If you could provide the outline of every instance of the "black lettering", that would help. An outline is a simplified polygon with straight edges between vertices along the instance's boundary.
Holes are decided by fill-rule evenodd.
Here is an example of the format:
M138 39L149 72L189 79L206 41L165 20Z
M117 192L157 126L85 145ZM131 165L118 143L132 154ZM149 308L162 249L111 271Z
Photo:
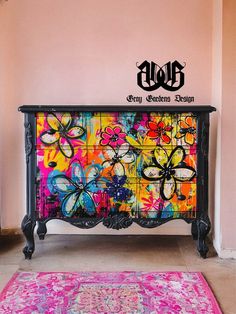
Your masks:
M143 97L139 96L128 95L126 98L127 101L130 102L135 102L142 103L142 98Z
M128 102L132 102L133 95L132 97L132 95L128 95L130 96L126 96L128 97L126 98Z
M190 103L195 101L193 100L195 100L193 96L187 96L175 95L175 101L178 102L185 102Z
M150 102L170 102L171 100L171 98L166 96L162 96L160 95L158 96L148 95L146 98L147 101Z
M137 75L137 82L138 86L139 86L146 91L151 91L155 90L160 87L160 85L157 81L156 79L157 71L157 65L153 62L151 62L151 64L147 61L145 60L140 66L136 66L140 69L140 71Z
M182 71L186 65L182 65L176 60L173 62L169 62L161 67L151 61L150 64L146 59L141 65L137 66L140 71L137 75L137 84L143 89L147 91L152 91L158 89L160 86L169 91L175 91L181 88L184 84L185 80L185 76Z
M146 99L148 102L152 102L152 95L148 95L146 98Z
M179 95L175 95L175 101L177 102L181 102L181 96Z

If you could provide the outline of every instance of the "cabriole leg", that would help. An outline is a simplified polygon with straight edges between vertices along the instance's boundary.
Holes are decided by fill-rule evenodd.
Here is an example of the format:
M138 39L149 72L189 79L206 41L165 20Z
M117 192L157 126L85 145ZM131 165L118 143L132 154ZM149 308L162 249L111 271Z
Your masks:
M37 233L40 240L44 240L45 236L47 232L47 230L46 223L41 221L38 221L38 224Z
M25 259L31 259L33 253L35 248L34 237L34 230L36 222L31 219L31 218L26 215L25 216L23 219L21 226L23 233L26 239L26 245L23 250L24 256L25 254Z
M211 226L211 224L209 218L207 214L206 214L197 220L197 227L198 235L197 244L197 248L199 252L201 257L206 258L208 250L208 246L206 244L206 237L210 230Z
M192 222L191 227L191 231L193 239L193 240L197 240L198 238L198 232L197 221L196 220Z

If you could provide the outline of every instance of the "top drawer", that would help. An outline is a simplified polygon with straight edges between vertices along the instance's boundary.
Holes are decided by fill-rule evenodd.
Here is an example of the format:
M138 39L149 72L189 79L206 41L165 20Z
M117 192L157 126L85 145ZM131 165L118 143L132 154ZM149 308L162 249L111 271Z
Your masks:
M192 113L166 113L152 112L148 113L142 112L86 112L54 113L42 113L38 112L36 116L37 135L36 146L37 150L46 149L58 150L65 153L68 158L73 157L71 152L79 148L96 149L100 150L101 146L107 146L115 149L124 143L128 143L133 149L141 150L146 148L148 149L157 145L167 146L171 148L173 146L194 147L197 142L197 116Z

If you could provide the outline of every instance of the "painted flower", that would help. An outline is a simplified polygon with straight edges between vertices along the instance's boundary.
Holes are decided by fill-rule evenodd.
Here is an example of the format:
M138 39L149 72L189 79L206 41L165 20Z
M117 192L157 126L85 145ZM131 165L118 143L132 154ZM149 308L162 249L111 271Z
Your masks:
M141 200L141 210L144 215L144 217L148 218L152 218L154 219L160 217L163 209L164 207L164 200L160 197L154 197L152 191L151 191L147 198L143 197Z
M109 127L106 127L104 132L101 133L102 140L100 142L101 145L106 146L104 145L109 145L113 147L113 148L117 146L121 145L126 142L125 141L124 139L126 135L119 126L117 126L113 128Z
M184 119L186 120L179 120L178 123L178 131L175 137L178 139L184 137L184 140L187 144L192 145L195 143L196 137L196 119L190 116L188 116Z
M168 144L170 143L171 139L166 133L166 132L170 132L173 128L172 126L168 125L166 126L164 122L162 120L157 123L152 121L148 121L146 125L149 130L146 135L152 138L159 138L163 141Z
M141 156L145 159L143 160L149 159L152 154L152 152L155 148L156 147L156 143L150 137L146 136L143 138L138 132L137 135L137 140L132 136L126 136L126 141L132 146L136 149L142 151L142 154L139 156Z
M125 169L123 163L125 164L129 164L135 161L135 156L133 152L129 150L129 145L128 143L124 143L120 145L120 147L116 150L112 149L114 148L106 149L104 152L105 157L108 159L102 163L103 167L106 168L111 167L115 174L121 176L125 174Z
M114 198L115 201L120 202L121 202L130 198L132 191L127 188L123 187L123 186L125 183L127 178L126 175L120 176L115 175L115 176L112 177L112 182L107 182L106 184L107 188L105 190L109 196Z
M107 216L110 209L110 198L108 194L102 190L100 190L95 193L93 193L93 197L96 207L96 211L98 215L105 216L105 217Z
M94 165L90 166L84 171L80 164L74 163L72 166L72 179L63 174L58 174L58 172L54 175L49 178L49 185L53 191L57 191L62 199L61 209L64 216L69 217L73 216L79 208L83 208L86 213L91 216L96 212L94 201L91 194L100 190L98 179L100 175L101 165Z
M161 188L160 192L161 196L164 200L169 200L173 197L176 190L176 181L184 182L192 180L196 174L196 170L189 166L184 163L185 155L186 157L185 151L182 146L177 146L171 153L169 157L164 148L158 145L157 146L154 152L154 156L153 160L155 165L148 166L143 168L142 172L142 176L146 179L152 181L161 180Z
M72 116L68 113L64 113L60 118L53 113L49 113L46 119L50 129L44 132L40 136L40 138L43 143L47 145L58 143L60 150L65 157L71 158L74 154L74 150L70 140L77 139L81 137L84 133L84 129L79 126L72 126Z
M154 197L152 190L149 195L149 198L144 198L144 196L141 200L143 205L142 210L150 211L148 210L162 210L164 205L163 199Z

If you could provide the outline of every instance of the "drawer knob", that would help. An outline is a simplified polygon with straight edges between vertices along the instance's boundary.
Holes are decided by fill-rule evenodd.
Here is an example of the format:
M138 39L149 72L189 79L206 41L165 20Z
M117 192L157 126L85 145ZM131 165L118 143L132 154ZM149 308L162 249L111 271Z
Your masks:
M186 167L186 163L182 161L183 162L178 163L178 166L181 167Z
M58 131L51 129L50 128L47 132L47 133L52 135L56 133Z
M53 161L52 161L48 163L48 166L52 168L56 167L57 165L57 163Z
M50 196L46 196L48 197L46 198L48 202L54 202L56 200L57 196L55 195L48 195Z
M186 199L186 196L182 194L180 195L178 195L178 200L181 200L182 201Z

